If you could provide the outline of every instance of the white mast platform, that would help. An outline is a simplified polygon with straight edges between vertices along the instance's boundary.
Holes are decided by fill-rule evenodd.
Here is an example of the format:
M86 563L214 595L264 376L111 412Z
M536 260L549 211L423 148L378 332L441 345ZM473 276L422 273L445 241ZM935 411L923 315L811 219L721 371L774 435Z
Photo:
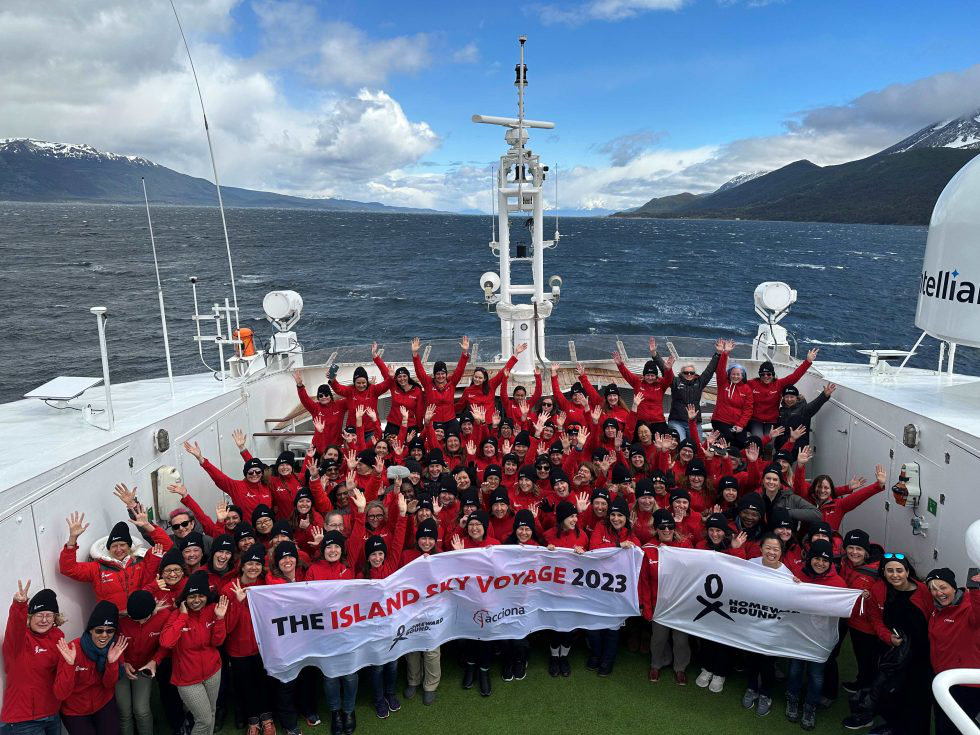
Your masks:
M545 293L543 250L556 246L560 236L556 228L553 240L544 240L543 230L544 202L544 183L548 169L527 146L529 128L551 129L556 126L553 122L528 120L524 116L524 91L527 84L524 48L526 37L520 36L520 62L516 67L515 85L518 91L518 118L473 115L473 122L506 127L505 140L509 147L508 152L501 156L496 178L496 200L498 213L499 239L492 239L488 245L499 258L499 273L489 272L482 274L480 281L488 307L495 307L501 323L501 348L500 361L506 361L513 355L515 346L526 342L529 348L521 354L513 372L517 376L532 376L536 362L543 366L547 361L545 346L545 323L560 295L561 278L555 275L548 279L548 289ZM517 236L511 244L511 213L527 213L531 215L522 223L530 232L531 244ZM512 283L512 264L531 263L531 284ZM531 296L528 302L515 303L516 296Z

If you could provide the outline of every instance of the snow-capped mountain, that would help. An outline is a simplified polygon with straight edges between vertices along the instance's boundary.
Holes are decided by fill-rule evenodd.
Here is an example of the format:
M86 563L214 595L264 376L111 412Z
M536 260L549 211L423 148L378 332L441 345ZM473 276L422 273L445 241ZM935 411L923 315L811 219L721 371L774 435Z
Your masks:
M124 161L143 166L156 166L151 161L137 156L123 156L112 153L101 152L87 144L78 144L51 142L27 138L0 138L0 152L11 154L25 153L37 156L45 156L61 158L113 161Z
M980 149L980 108L955 119L936 122L926 127L883 151L883 154L899 153L922 148L933 148Z
M744 173L740 174L734 177L725 183L713 193L716 193L728 190L734 188L768 173L768 171L756 171L758 172Z

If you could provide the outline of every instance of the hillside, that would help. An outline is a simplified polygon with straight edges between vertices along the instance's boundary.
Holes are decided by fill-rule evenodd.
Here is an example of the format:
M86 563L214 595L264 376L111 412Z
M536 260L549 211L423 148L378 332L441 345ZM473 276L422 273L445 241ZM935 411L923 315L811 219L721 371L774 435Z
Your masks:
M139 157L101 152L89 146L47 142L28 139L0 139L0 201L53 202L87 202L143 204L143 195L140 179L144 176L152 203L214 207L217 202L216 188L209 180L186 175ZM368 203L334 198L312 199L226 186L222 186L223 202L230 207L263 207L347 211L393 212L426 212L431 210L394 207L372 202Z

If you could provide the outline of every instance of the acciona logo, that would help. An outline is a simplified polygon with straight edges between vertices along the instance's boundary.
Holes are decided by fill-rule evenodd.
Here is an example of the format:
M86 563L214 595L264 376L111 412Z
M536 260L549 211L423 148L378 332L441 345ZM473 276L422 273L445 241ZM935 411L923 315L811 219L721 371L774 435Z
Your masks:
M507 608L495 613L492 613L485 609L481 609L475 612L472 619L482 628L500 621L506 618L524 615L526 610L522 605L517 607Z
M920 280L919 291L921 295L943 300L954 302L975 304L980 303L980 287L974 282L961 277L960 272L955 268L951 270L940 270L931 275L928 270L923 270Z

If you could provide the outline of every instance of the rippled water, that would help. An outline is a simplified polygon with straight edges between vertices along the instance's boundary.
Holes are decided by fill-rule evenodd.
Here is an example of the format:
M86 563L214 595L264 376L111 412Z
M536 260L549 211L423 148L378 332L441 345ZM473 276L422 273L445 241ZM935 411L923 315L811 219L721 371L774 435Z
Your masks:
M669 334L711 338L724 334L747 338L756 332L751 293L761 280L784 280L799 290L799 300L784 323L803 344L818 345L828 358L865 361L853 351L859 347L909 348L917 336L913 323L917 282L926 235L925 228L773 222L596 219L562 219L560 245L546 254L545 274L559 273L564 279L562 298L548 324L549 333ZM243 322L264 337L270 332L261 312L261 297L271 289L292 288L302 295L306 305L298 331L307 350L339 344L407 339L416 333L428 338L499 334L499 321L484 309L478 276L496 265L489 248L490 218L443 215L399 215L239 209L227 211ZM6 338L0 342L0 362L4 367L0 401L12 400L57 374L100 375L96 322L87 308L105 304L111 311L108 333L113 380L122 381L165 374L151 253L144 209L139 207L0 203L0 305L6 321ZM154 209L154 227L170 323L172 349L177 372L200 372L193 330L190 276L197 276L202 308L230 296L227 263L217 209L163 207ZM972 349L960 351L957 370L975 373L980 365ZM934 343L923 350L919 365L933 365L936 352Z

